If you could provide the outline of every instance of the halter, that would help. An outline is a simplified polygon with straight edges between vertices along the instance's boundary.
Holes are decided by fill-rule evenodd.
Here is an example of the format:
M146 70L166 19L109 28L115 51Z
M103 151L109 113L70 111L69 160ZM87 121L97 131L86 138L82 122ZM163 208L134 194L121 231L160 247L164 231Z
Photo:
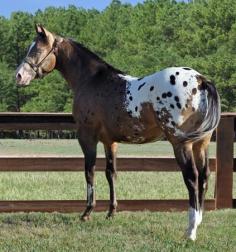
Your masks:
M39 68L46 59L54 50L56 46L56 45L55 41L56 42L55 40L52 47L50 50L44 58L37 64L35 64L31 62L27 59L27 56L23 61L29 65L36 74L40 74L38 72Z

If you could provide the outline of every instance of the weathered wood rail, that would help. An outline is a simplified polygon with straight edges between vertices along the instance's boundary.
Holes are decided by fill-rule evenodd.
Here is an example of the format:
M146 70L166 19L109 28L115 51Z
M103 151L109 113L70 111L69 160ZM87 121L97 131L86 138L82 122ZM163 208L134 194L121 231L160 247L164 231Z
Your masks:
M236 160L234 157L234 142L236 127L236 113L223 113L220 124L216 133L217 148L216 153L216 158L210 159L210 170L216 173L215 190L215 198L206 200L205 205L206 210L211 210L223 208L236 208L236 199L233 199L233 172L236 172ZM71 114L45 113L0 113L0 130L70 130L77 129ZM13 171L28 171L32 172L37 171L83 171L83 164L84 162L82 157L63 157L49 156L51 157L2 156L0 159L0 172ZM0 201L0 212L33 211L44 211L51 212L55 211L62 212L75 212L84 210L85 201L81 200L31 200L27 201L22 200L18 201ZM143 157L128 157L126 158L118 158L118 163L119 171L162 171L169 172L180 171L174 158L168 157L159 157L155 158ZM127 210L128 211L140 211L144 210L155 211L177 211L186 210L188 205L188 201L183 199L159 200L146 200L138 199L136 200L119 200L119 211ZM109 203L105 200L98 200L96 210L103 211L107 210ZM103 158L97 158L97 171L104 171L105 161Z

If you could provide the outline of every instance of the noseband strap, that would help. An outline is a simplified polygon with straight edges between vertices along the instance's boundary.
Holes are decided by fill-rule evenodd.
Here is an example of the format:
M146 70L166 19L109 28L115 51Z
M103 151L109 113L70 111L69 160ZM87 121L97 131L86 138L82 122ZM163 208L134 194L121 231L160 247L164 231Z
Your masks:
M31 62L27 59L27 56L23 61L29 65L36 74L38 74L38 72L39 68L46 59L54 50L56 46L56 43L54 42L52 47L51 49L43 59L37 64L35 64Z

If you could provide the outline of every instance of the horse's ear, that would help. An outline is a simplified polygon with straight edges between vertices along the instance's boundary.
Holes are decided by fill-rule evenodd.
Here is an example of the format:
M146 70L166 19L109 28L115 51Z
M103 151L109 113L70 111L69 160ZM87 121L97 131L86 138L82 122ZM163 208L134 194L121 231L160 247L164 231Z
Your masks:
M36 33L42 37L46 37L46 35L47 37L46 32L42 25L38 24L36 24L35 27Z

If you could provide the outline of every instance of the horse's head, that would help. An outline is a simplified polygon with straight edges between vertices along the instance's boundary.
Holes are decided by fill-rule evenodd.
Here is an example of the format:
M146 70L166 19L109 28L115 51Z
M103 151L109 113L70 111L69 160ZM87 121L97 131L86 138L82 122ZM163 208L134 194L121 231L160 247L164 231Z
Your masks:
M16 81L19 86L26 86L30 84L31 80L38 78L42 78L49 73L55 68L56 64L56 56L55 54L57 49L57 45L59 38L54 35L48 31L40 25L35 25L37 35L35 39L31 45L26 56L21 63L17 69L16 74Z

